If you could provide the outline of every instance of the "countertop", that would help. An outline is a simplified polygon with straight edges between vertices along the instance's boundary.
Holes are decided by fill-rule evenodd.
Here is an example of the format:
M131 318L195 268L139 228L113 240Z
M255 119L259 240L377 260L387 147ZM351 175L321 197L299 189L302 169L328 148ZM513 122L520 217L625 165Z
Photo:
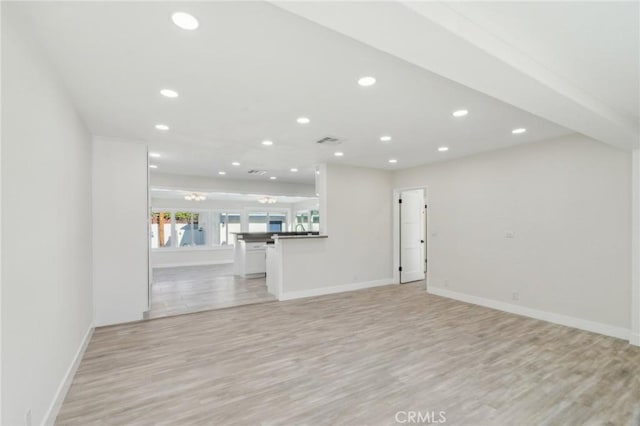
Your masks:
M317 237L319 233L317 231L295 232L282 232L244 232L236 233L237 241L254 242L264 242L273 241L277 235L278 238L301 237L311 237L315 236Z
M328 238L328 235L285 235L279 236L281 235L275 235L274 237L279 240L282 239L305 239L324 238Z

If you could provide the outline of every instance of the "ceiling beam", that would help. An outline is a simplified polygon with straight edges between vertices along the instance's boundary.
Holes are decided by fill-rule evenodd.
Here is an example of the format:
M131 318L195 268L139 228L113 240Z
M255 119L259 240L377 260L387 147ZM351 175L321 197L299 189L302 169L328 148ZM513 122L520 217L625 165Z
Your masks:
M639 125L635 123L553 73L520 50L440 2L275 2L276 6L427 70L570 129L619 148L632 149L639 146Z

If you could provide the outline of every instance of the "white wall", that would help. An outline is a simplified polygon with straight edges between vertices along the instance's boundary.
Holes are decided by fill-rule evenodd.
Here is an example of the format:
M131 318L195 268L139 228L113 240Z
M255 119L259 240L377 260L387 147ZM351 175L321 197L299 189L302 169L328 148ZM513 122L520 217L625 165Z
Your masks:
M2 156L1 152L2 142L2 117L0 117L0 425L2 422L2 404L3 400L2 395L2 329L1 325L2 311L2 261ZM3 103L2 98L2 84L0 84L0 105ZM0 22L2 18L2 8L0 5ZM1 69L0 74L1 75L3 71ZM2 47L0 45L0 52Z
M148 251L149 245L148 234L147 145L142 143L102 138L94 138L93 145L93 236L94 264L93 264L95 321L97 326L140 320L148 307ZM112 231L114 222L119 224L117 233Z
M270 181L263 178L237 180L225 178L218 178L194 176L160 173L153 171L150 176L150 182L152 186L166 188L196 191L237 193L243 193L298 196L315 196L315 186L312 184L290 183L279 181Z
M630 154L578 135L395 172L394 187L428 186L430 230L429 262L431 280L428 284L430 291L440 289L591 322L585 324L608 334L624 336L630 326L630 263L631 203ZM505 238L507 232L515 232L515 238ZM519 301L511 300L514 292L519 293Z
M632 195L632 235L631 240L632 246L631 250L632 284L631 315L632 313L631 326L631 334L630 341L632 344L640 346L640 150L637 149L632 152Z
M33 425L52 420L66 391L65 384L73 372L74 363L91 329L93 316L91 281L91 146L90 137L57 77L40 51L20 29L20 22L6 2L2 7L2 238L2 319L2 425L25 425L25 413L30 409Z
M335 284L380 280L392 277L392 257L391 252L392 228L392 182L391 175L388 171L328 164L326 170L326 221L330 239L329 247L332 252L332 260L328 263L337 267L331 280Z
M321 181L318 185L321 199L321 209L325 216L320 218L329 234L327 239L307 239L281 240L277 243L281 247L269 251L270 255L281 255L283 259L270 262L283 266L277 273L282 281L282 298L292 298L392 283L392 181L390 172L365 168L329 164L321 168Z
M234 259L234 246L227 247L205 248L198 247L194 248L166 248L153 250L151 256L151 264L153 268L172 267L202 265L208 265L232 263Z

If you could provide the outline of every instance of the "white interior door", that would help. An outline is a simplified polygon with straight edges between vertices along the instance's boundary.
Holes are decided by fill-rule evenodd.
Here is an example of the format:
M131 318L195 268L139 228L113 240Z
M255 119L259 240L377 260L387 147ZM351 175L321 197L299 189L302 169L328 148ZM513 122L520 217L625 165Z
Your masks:
M400 205L400 282L405 283L425 279L425 223L424 192L421 188L420 190L410 190L401 192L400 197L401 201Z

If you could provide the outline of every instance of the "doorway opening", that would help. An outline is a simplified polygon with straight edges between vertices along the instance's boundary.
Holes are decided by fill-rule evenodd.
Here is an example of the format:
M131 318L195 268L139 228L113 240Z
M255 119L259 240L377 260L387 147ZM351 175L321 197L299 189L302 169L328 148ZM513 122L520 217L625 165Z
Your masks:
M176 189L172 187L151 186L149 229L150 250L149 308L144 318L156 318L277 300L277 295L269 291L266 281L266 267L267 247L274 243L273 234L289 234L294 228L312 231L318 224L318 198L309 196L237 193L194 189Z
M428 248L427 235L427 213L426 188L410 188L394 190L394 267L395 282L401 284L410 283L426 280L428 272L427 253Z

